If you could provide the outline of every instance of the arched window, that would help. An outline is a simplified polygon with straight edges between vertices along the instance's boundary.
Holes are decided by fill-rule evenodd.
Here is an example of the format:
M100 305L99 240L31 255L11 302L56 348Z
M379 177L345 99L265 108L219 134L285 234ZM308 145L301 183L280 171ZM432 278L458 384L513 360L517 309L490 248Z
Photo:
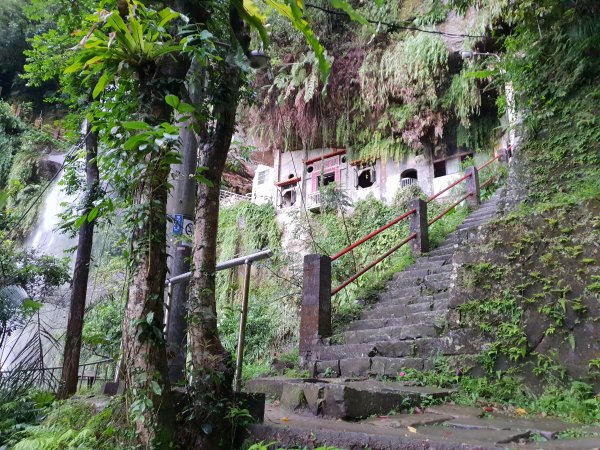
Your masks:
M376 181L376 175L375 166L369 166L365 165L360 168L356 170L356 176L355 187L358 189L362 188L363 189L373 186Z
M418 177L416 169L406 169L408 170L404 170L401 174L401 187L404 187L416 184L418 184Z
M280 207L283 208L289 207L293 206L296 202L296 187L294 186L292 187L286 188L282 190L281 195L281 203Z

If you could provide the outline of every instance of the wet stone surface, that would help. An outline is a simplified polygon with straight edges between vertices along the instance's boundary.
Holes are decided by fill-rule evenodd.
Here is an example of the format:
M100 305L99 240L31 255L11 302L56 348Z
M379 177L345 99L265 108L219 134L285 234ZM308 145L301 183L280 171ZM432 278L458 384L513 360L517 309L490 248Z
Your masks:
M556 430L561 429L579 430L583 432L594 432L594 427L580 426L549 418L529 419L515 418L498 414L483 418L483 408L444 405L431 407L421 414L375 415L363 420L346 421L313 416L309 410L287 411L275 403L266 406L265 421L250 428L250 439L275 441L282 445L306 445L310 448L326 445L353 450L368 448L374 450L419 449L520 449L581 450L600 449L600 436L585 436L579 439L556 439ZM338 383L333 383L330 394L338 397L345 387ZM549 439L545 441L540 431L548 432Z

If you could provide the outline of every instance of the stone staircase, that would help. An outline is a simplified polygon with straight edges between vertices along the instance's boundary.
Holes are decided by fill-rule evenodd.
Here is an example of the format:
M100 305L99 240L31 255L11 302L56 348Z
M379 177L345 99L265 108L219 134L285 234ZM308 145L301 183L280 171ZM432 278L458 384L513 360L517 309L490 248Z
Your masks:
M376 302L371 308L363 311L359 320L350 323L343 332L329 339L315 351L312 370L315 377L352 377L379 376L396 377L401 370L409 368L423 370L432 369L435 357L445 355L450 361L455 360L457 365L470 362L479 349L475 347L472 337L474 330L466 329L447 330L447 323L451 305L452 290L455 267L452 262L453 256L458 249L467 246L469 238L481 226L487 223L497 214L500 191L468 216L462 224L438 247L426 255L422 256L407 270L399 273L388 283L387 290L379 294Z
M447 326L451 313L452 290L455 271L453 256L458 249L464 249L477 229L488 222L497 214L500 192L469 215L456 231L450 234L441 245L429 253L420 257L408 270L396 274L371 308L363 311L359 319L351 323L339 334L327 339L314 350L309 363L312 379L293 379L278 377L252 380L246 384L246 392L266 394L279 399L281 407L289 411L309 411L314 415L342 419L353 419L386 413L391 410L419 406L424 398L446 398L453 390L412 386L408 383L385 381L397 377L400 372L409 368L422 370L433 369L436 358L441 355L458 368L472 365L476 353L480 350L475 330Z

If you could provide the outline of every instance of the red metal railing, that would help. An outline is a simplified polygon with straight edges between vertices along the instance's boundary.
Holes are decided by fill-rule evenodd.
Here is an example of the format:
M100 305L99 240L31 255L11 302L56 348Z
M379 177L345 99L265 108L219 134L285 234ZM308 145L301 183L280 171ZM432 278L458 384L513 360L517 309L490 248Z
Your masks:
M476 169L479 171L488 166L488 165L502 157L502 153L500 153Z
M304 165L309 165L315 162L319 161L333 157L342 155L346 154L346 150L344 149L340 149L330 153L317 157L304 161Z
M346 280L330 292L332 296L336 294L348 285L395 252L408 242L417 237L417 233L412 234L371 263ZM414 208L395 219L352 244L331 257L332 261L336 260L357 247L367 241L413 214L417 212ZM466 194L456 201L442 212L428 222L428 226L432 225L452 210L462 202L474 194L472 192ZM426 199L426 203L429 203L468 178L473 175L469 173L458 179L442 190ZM488 161L479 167L477 167L477 171L482 170L490 164L502 157L502 154L498 154ZM494 175L480 185L480 188L487 186L498 176Z
M471 174L467 174L457 180L442 190L428 198L426 201L428 203L435 199L455 186L465 180L471 176Z
M354 275L349 278L336 288L331 291L331 295L334 295L361 276L369 270L389 256L411 240L417 237L416 233L411 234L411 235L389 250L384 254L361 270Z
M414 213L417 209L412 209L392 221L369 234L347 247L335 255L331 257L332 262L360 245L368 240L384 231Z
M436 222L453 209L464 200L473 195L472 193L468 193L468 194L462 197L457 201L450 206L437 216L428 222L428 226L430 226Z

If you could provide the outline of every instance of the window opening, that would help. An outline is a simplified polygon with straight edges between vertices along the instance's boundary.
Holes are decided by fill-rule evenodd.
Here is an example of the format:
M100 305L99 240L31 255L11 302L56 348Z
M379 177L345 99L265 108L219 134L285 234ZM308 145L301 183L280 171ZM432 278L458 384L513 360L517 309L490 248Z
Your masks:
M290 207L294 205L296 202L296 189L294 188L289 188L291 189L287 189L282 192L282 201L281 206L282 208L286 207Z
M268 171L264 170L266 171L260 171L258 174L258 178L257 183L260 184L264 184L266 180Z
M418 184L418 177L416 169L407 169L401 173L401 187L404 187Z
M470 158L471 160L473 157L473 153L467 153L469 154L465 154L461 155L460 159L461 163L463 163L468 159Z
M445 176L447 175L446 162L445 160L442 161L434 162L433 166L434 168L434 178Z
M372 186L375 182L375 171L373 167L369 167L371 168L362 169L358 174L357 184L357 188L368 188Z
M335 182L335 174L333 171L332 173L328 173L321 176L318 176L318 181L317 179L318 186L326 186L330 184Z

